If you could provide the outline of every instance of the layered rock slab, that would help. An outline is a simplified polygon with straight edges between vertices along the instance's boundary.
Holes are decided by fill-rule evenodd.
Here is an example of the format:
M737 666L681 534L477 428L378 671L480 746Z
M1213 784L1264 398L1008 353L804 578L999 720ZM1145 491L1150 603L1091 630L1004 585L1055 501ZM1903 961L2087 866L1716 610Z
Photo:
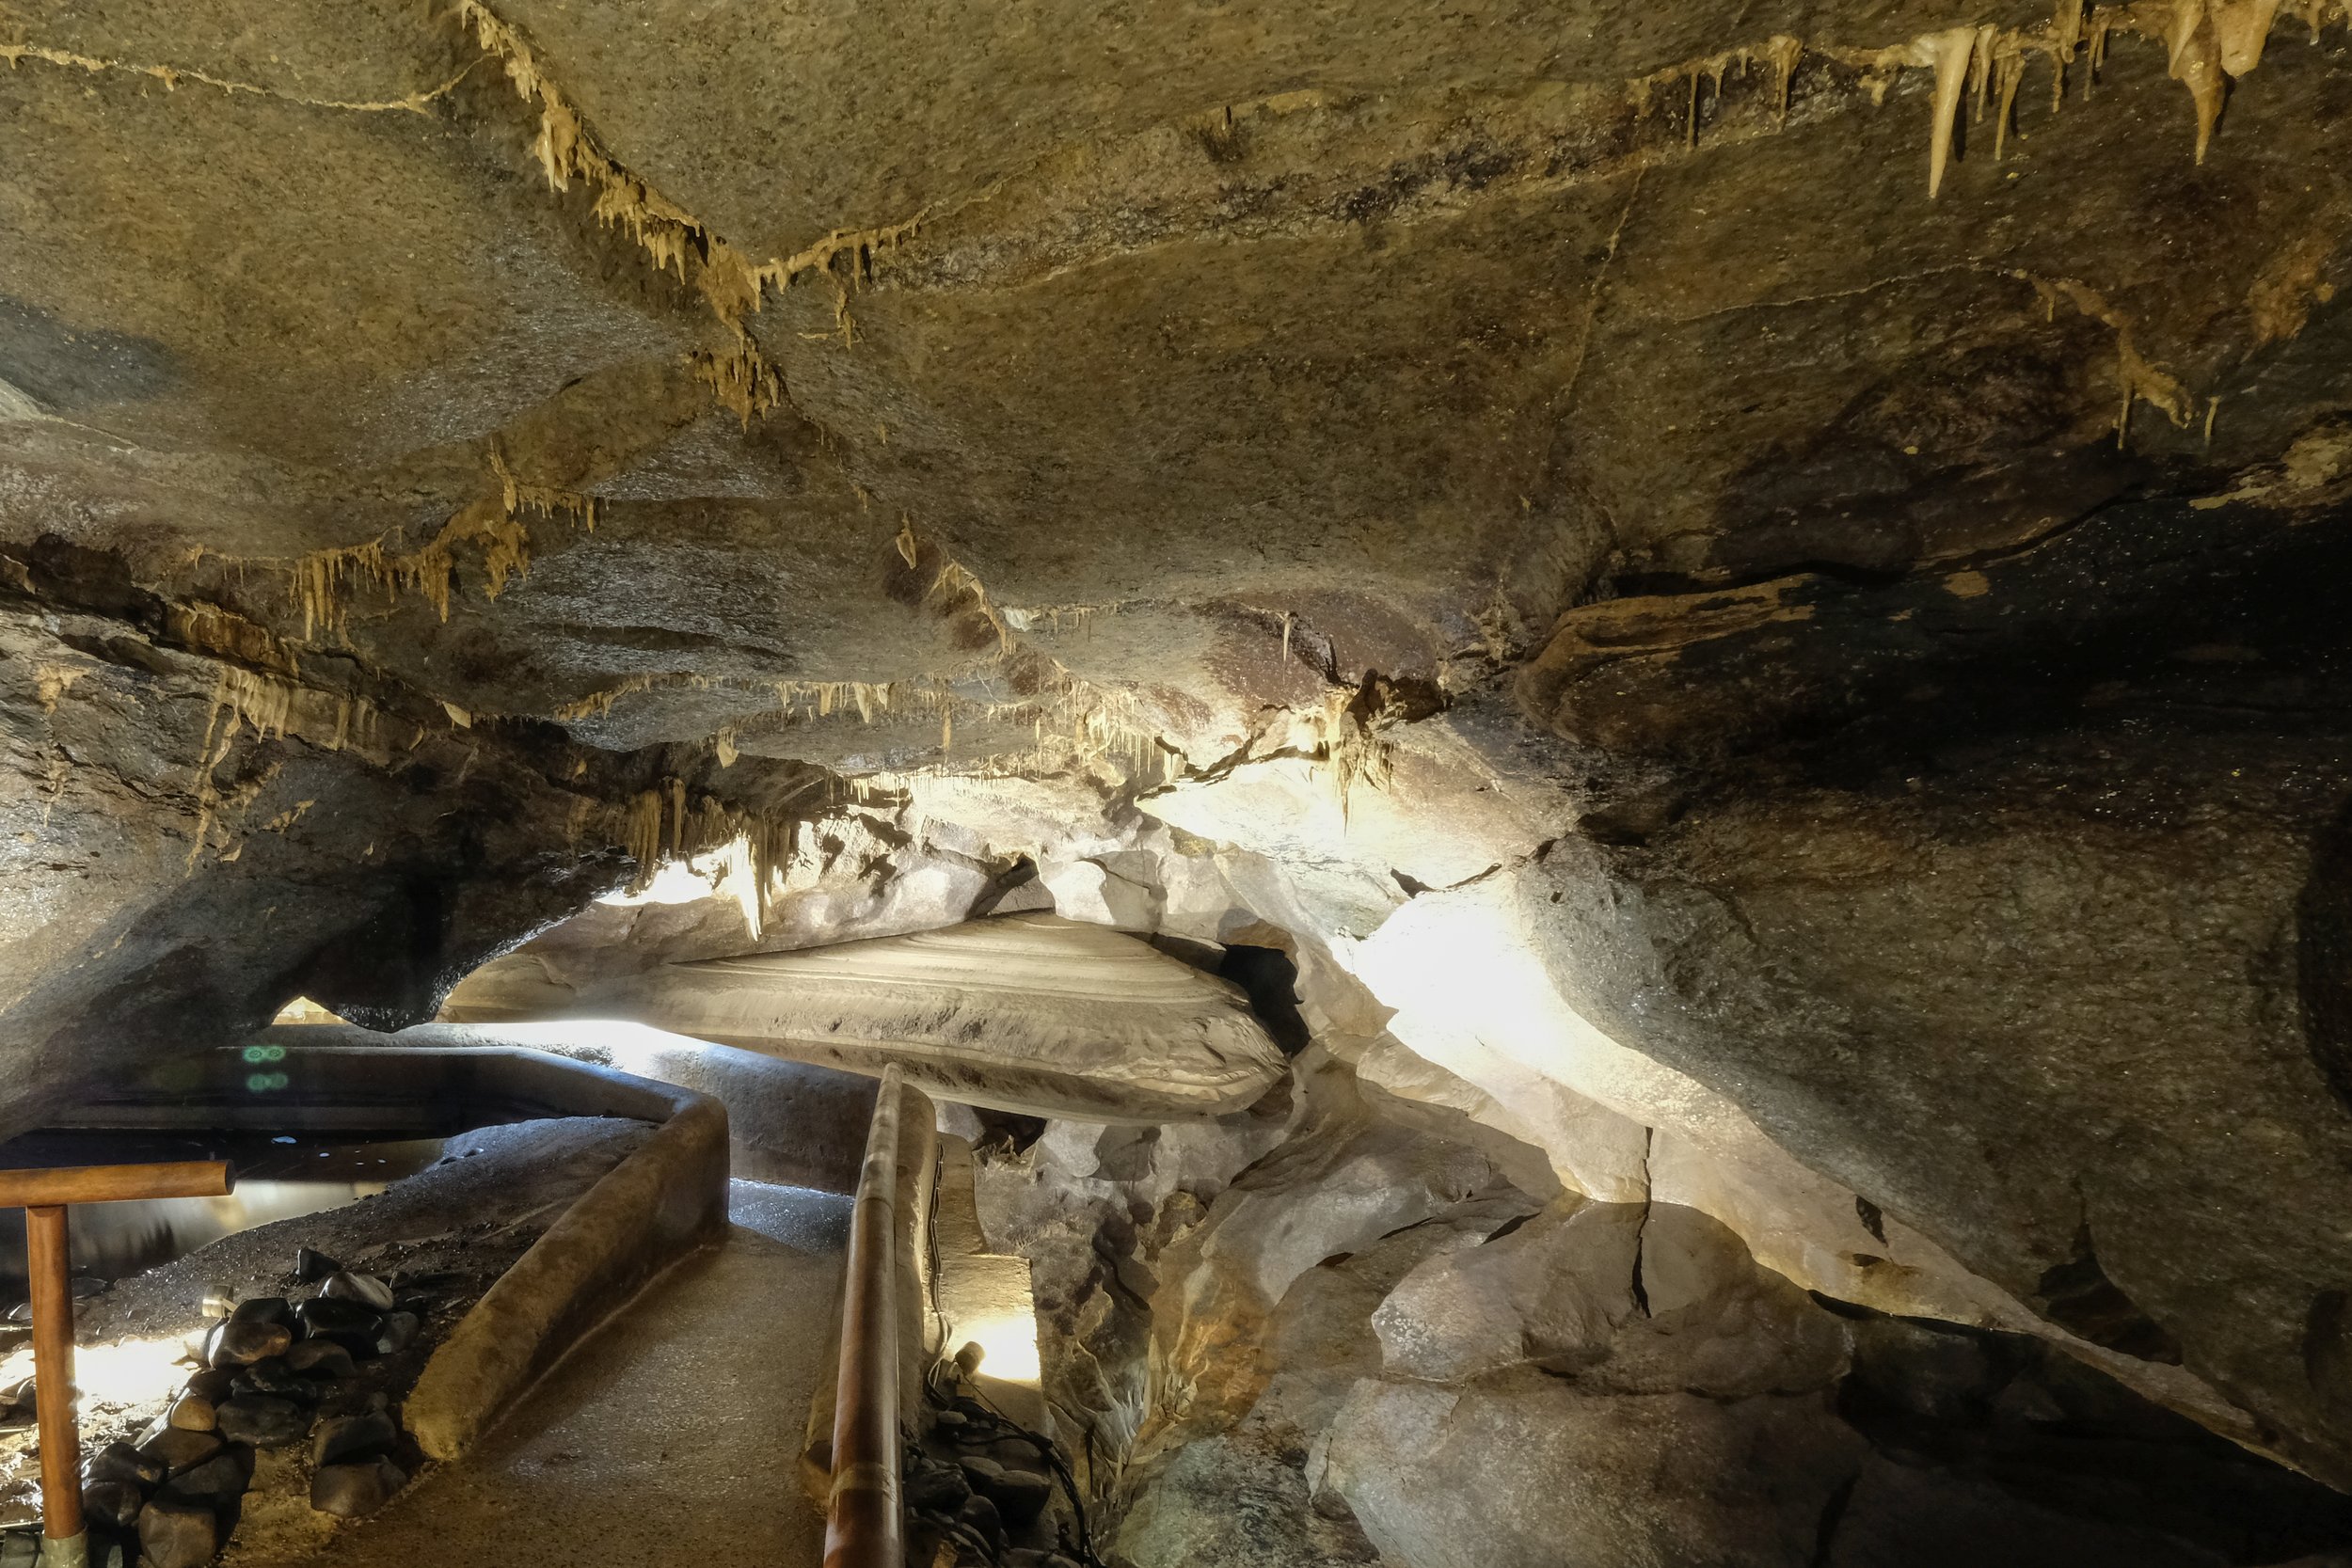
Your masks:
M1026 1114L1145 1123L1171 1122L1243 1110L1282 1076L1285 1057L1251 1012L1242 990L1115 931L1034 911L832 947L662 966L580 991L571 1015L627 1019L691 1037L872 1075L897 1065L913 1084L954 1101ZM522 1016L545 996L525 995L506 1004L489 987L444 1010L454 1021Z

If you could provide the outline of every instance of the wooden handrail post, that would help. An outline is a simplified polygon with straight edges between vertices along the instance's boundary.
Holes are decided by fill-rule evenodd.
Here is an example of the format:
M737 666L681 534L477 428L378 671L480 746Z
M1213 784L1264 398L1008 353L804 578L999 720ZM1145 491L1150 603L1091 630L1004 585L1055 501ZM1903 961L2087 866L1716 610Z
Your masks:
M226 1161L0 1171L0 1206L24 1209L35 1358L35 1386L40 1458L43 1568L82 1568L88 1559L81 1499L79 1445L73 1380L75 1337L67 1205L76 1202L224 1196L233 1189L233 1172Z
M901 1122L906 1094L898 1068L892 1066L882 1078L850 1224L836 1387L824 1568L902 1568L904 1552L900 1475L899 1399L899 1325L897 1305L898 1170Z
M67 1211L63 1205L40 1205L25 1209L28 1269L34 1333L35 1383L40 1462L44 1560L57 1555L48 1544L80 1540L85 1535L79 1480L79 1446L73 1385L74 1323L70 1275L70 1250Z

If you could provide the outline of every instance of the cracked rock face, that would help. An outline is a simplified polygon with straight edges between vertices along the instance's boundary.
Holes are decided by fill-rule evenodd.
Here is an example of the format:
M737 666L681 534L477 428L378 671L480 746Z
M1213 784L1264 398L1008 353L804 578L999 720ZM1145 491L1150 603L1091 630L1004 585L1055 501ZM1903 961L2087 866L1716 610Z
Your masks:
M1157 1155L1130 1139L1037 1234L1113 1229L1139 1274L1066 1339L1094 1356L1093 1404L1205 1447L1138 1505L1183 1541L1223 1461L1295 1500L1295 1560L1421 1560L1452 1527L1363 1482L1307 1484L1305 1460L1245 1423L1281 1365L1233 1356L1333 1255L1497 1199L1689 1210L1733 1237L1754 1268L1845 1307L2010 1337L2335 1486L2352 1486L2352 737L2341 597L2352 494L2352 8L2344 0L1934 3L1237 6L1117 18L1064 3L1009 14L463 0L456 7L31 2L0 24L0 1037L15 1124L99 1078L239 1036L299 995L370 1027L423 1021L481 964L525 1013L602 980L1040 910L1120 929L1243 989L1293 1067L1230 1151L1138 1197ZM1551 1377L1375 1311L1445 1292L1418 1259L1327 1287L1468 1388L1433 1442L1581 1441ZM1849 1531L1900 1542L1912 1485L1836 1431L1817 1449ZM1425 1393L1314 1394L1343 1478ZM1723 1451L1817 1451L1764 1421ZM1286 1196L1312 1176L1339 1195L1309 1224ZM1742 1537L1815 1541L1778 1513Z

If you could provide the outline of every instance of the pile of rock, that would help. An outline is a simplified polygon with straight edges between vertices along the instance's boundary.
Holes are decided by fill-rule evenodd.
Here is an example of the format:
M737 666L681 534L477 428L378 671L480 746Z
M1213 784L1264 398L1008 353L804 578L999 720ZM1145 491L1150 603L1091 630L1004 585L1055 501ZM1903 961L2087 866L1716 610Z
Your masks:
M946 1408L932 1410L932 1438L908 1454L903 1481L909 1561L930 1568L966 1568L985 1564L1002 1568L1080 1568L1088 1555L1064 1544L1051 1544L1049 1511L1057 1488L1044 1439L1022 1432L976 1400L959 1397Z
M427 1303L401 1296L389 1282L305 1248L297 1255L294 1282L318 1286L305 1300L278 1294L237 1302L191 1341L199 1367L161 1418L135 1441L108 1444L85 1465L84 1504L93 1533L92 1562L106 1564L117 1551L151 1568L201 1568L226 1542L254 1475L256 1450L309 1443L310 1506L338 1517L357 1517L378 1508L407 1482L400 1459L413 1456L382 1392L362 1386L360 1365L407 1349L418 1338Z

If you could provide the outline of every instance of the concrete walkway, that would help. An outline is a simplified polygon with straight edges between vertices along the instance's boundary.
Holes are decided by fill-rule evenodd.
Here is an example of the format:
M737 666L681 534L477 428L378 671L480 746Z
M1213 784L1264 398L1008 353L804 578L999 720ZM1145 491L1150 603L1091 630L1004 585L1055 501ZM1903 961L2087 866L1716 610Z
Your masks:
M823 1521L803 1495L795 1465L820 1363L830 1354L850 1200L847 1196L739 1180L732 1183L732 1230L723 1244L667 1274L572 1354L467 1459L439 1468L311 1560L326 1568L579 1568L583 1565L760 1563L777 1568L816 1568L821 1558Z

